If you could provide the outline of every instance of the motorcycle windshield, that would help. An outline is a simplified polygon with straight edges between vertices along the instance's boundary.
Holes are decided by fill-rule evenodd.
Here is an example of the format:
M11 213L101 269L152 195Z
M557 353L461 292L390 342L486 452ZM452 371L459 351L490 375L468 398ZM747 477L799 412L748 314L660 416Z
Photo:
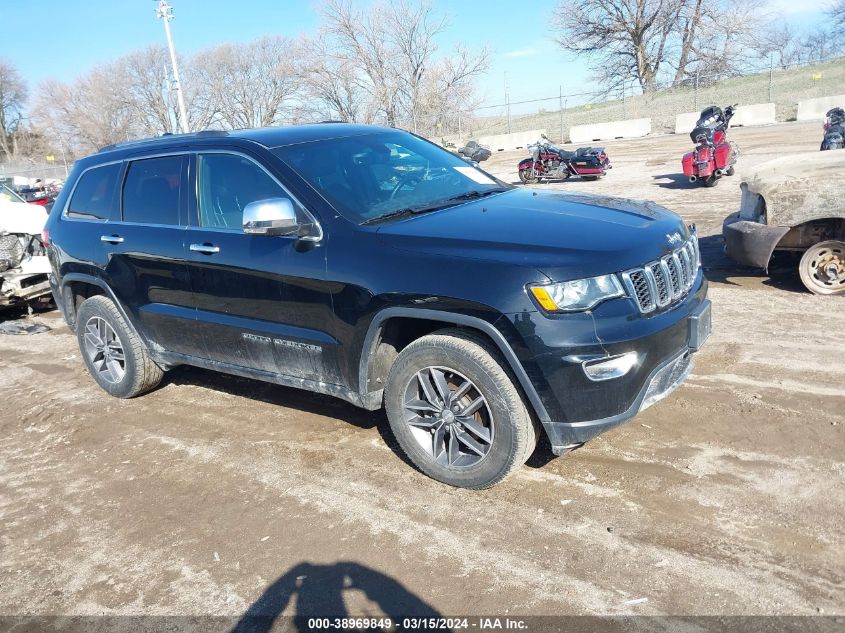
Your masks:
M711 106L701 111L700 117L695 127L706 127L715 128L723 119L723 114L722 109L716 106Z

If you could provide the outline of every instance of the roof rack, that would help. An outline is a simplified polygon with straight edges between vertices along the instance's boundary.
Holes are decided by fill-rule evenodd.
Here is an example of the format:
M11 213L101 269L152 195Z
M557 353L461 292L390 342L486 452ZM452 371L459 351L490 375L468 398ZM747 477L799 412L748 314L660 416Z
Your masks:
M224 137L230 134L224 130L202 130L196 132L179 134L165 133L160 136L126 141L107 145L98 149L98 153L116 149L137 146L142 146L170 140L173 138L195 138L218 137Z

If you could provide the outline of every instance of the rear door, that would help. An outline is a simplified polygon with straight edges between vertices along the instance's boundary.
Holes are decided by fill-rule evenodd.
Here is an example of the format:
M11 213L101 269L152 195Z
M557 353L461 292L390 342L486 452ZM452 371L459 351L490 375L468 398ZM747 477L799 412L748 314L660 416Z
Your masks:
M247 235L242 230L243 208L252 201L283 197L291 199L303 222L315 222L274 175L255 158L233 151L200 152L194 156L192 170L196 180L196 197L188 230L188 263L197 310L197 324L205 342L205 357L224 363L296 378L332 383L338 379L337 342L330 334L333 317L330 289L325 279L325 246L323 240L301 240L294 236Z
M120 192L121 222L108 225L108 232L101 236L105 246L111 251L107 268L112 286L121 301L131 312L139 327L150 341L169 351L189 355L200 355L203 347L194 327L195 312L185 258L185 244L187 209L188 155L183 153L131 159L127 163Z

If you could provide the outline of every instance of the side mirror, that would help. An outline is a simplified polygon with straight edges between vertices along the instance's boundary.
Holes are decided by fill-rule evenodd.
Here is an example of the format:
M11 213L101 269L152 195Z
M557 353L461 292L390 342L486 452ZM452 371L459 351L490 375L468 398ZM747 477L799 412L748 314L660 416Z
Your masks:
M243 211L243 230L245 234L266 235L290 235L296 233L300 228L297 218L296 211L291 201L286 198L270 198L252 202L246 205Z

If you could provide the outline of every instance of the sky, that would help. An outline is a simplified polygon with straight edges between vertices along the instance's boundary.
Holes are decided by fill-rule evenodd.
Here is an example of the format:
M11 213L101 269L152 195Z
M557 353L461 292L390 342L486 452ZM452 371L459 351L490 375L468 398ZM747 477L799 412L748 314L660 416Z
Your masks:
M162 24L155 16L156 0L0 0L0 17L3 27L0 39L0 55L13 63L34 88L41 81L49 78L67 81L95 66L151 44L160 46L165 42ZM535 0L529 4L507 0L434 0L435 8L449 16L450 26L439 42L444 49L459 41L467 45L487 45L492 49L491 70L480 82L480 95L485 104L502 104L507 80L511 102L557 95L561 87L565 95L593 90L590 71L583 62L557 48L547 25L557 0ZM278 34L292 37L317 30L318 21L315 0L170 0L176 18L171 22L176 49L185 56L218 43L247 41L266 34ZM800 28L818 21L827 0L769 0L770 9Z

